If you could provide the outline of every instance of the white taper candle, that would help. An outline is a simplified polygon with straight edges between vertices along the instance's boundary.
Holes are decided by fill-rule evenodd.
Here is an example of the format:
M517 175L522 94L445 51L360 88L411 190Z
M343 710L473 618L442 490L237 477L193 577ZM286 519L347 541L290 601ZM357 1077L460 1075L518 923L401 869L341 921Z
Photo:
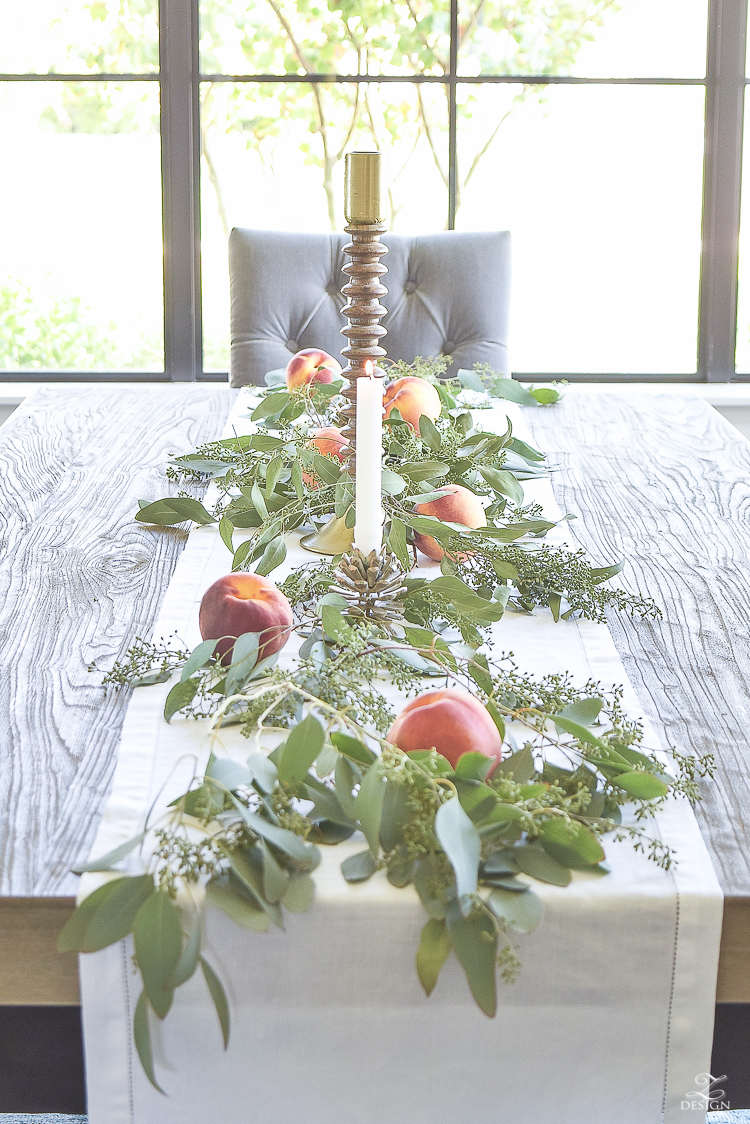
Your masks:
M355 520L354 545L365 554L381 550L383 521L382 494L383 373L368 360L365 365L370 375L357 377L356 424Z

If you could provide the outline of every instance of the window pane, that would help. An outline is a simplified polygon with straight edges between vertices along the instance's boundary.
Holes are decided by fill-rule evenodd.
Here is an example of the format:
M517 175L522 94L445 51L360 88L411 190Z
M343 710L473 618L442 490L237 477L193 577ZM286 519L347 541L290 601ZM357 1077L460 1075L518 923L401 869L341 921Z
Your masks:
M523 0L520 5L509 6L501 0L459 0L459 14L462 39L459 58L459 73L464 75L495 74L557 74L590 77L701 77L705 76L708 0L623 0L615 6L608 0L555 0Z
M464 229L509 229L513 234L514 260L511 365L516 372L693 373L696 367L704 90L699 87L550 87L540 93L509 86L460 87L459 168L462 191L457 226Z
M5 123L7 151L13 152L13 173L0 176L0 213L4 215L0 261L0 370L69 369L100 371L127 369L163 371L163 328L159 113L158 86L153 83L14 83L0 84L0 109Z
M205 0L201 5L201 71L206 74L380 74L395 75L419 73L442 75L449 67L449 0L368 0L341 8L330 5L296 5L293 0L281 0L277 3L247 5L246 0Z
M227 238L232 226L285 230L318 231L344 229L343 205L344 151L378 147L388 154L388 175L391 199L391 229L413 233L444 229L447 215L447 96L443 85L416 86L403 84L369 85L250 84L206 83L203 87L202 240L204 340L205 369L226 371L228 362L229 310L227 263ZM326 163L320 114L325 122Z
M158 71L158 33L157 0L63 0L33 0L32 3L3 4L0 43L0 73L148 73Z

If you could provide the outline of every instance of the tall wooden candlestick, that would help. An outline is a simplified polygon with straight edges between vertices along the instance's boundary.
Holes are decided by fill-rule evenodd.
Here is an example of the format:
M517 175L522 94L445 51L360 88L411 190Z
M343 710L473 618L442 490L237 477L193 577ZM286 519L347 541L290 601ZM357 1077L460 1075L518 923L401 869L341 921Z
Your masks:
M348 338L348 345L340 353L349 362L343 373L350 385L342 392L348 403L341 412L344 437L348 440L350 451L347 461L348 472L355 475L356 439L356 379L368 375L364 365L368 359L374 364L387 353L379 342L388 331L378 323L387 310L379 301L389 290L380 282L387 269L379 260L388 250L378 239L386 231L382 156L375 152L355 152L346 155L345 202L346 232L351 235L351 242L343 248L352 261L342 269L352 280L341 289L348 302L342 310L349 323L340 331Z

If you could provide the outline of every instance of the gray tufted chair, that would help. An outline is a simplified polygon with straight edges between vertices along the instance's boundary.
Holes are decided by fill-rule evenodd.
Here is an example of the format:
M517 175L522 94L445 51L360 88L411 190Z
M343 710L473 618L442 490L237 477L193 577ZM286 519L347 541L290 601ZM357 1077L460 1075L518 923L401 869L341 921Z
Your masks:
M413 360L417 355L433 357L441 353L452 356L451 372L486 362L499 372L509 374L507 347L510 293L510 234L506 231L480 232L450 232L419 236L383 235L390 252L382 259L389 271L383 280L389 291L383 302L389 311L382 322L389 332L383 342L391 359ZM349 240L346 234L268 232L234 228L229 241L231 300L231 385L262 384L265 372L286 366L291 355L302 348L319 346L338 358L346 340L339 332L345 321L341 311L346 300L339 291L348 278L341 272L346 260L342 250Z

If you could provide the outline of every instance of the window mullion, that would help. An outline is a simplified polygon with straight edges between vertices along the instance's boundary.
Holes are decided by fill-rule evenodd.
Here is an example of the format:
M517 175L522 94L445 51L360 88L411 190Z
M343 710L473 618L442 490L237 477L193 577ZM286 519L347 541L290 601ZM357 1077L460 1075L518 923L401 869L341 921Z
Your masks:
M711 0L709 12L702 241L698 367L702 379L711 382L731 381L735 375L738 258L747 19L747 0Z
M165 370L171 381L193 381L202 374L201 280L200 275L200 219L199 182L200 156L198 66L198 0L159 0L161 95L162 196L163 202L165 344Z

